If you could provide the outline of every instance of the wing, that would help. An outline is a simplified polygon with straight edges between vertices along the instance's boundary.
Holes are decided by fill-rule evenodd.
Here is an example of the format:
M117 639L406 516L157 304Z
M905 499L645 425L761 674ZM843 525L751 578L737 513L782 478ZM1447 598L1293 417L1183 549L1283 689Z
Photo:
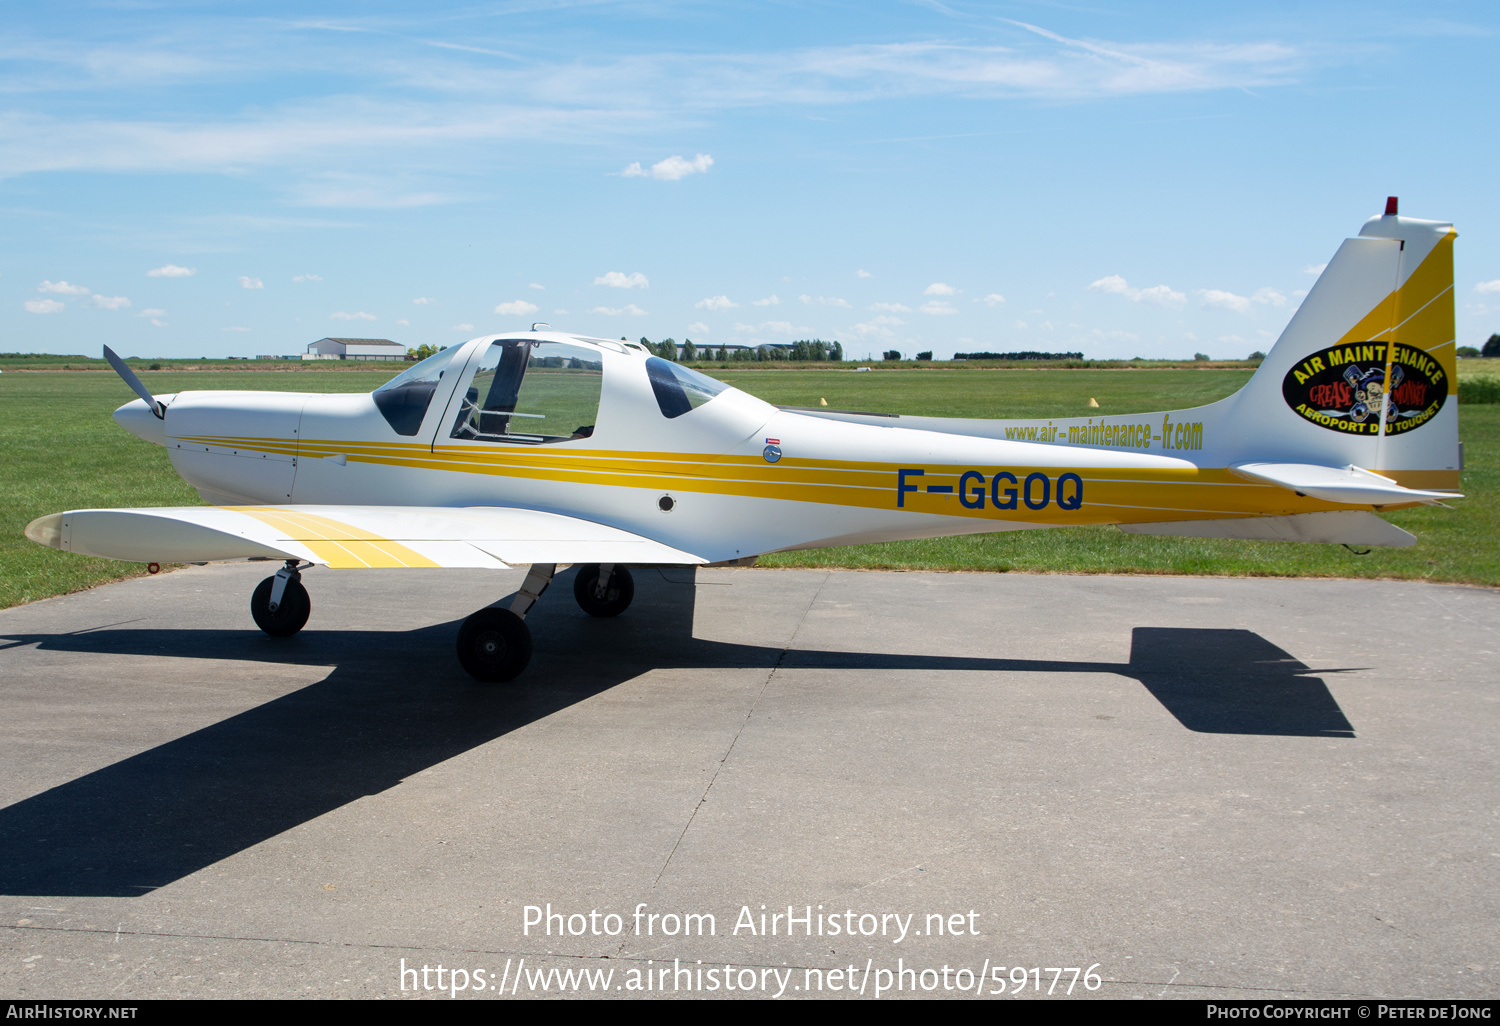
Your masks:
M572 516L506 507L293 506L193 507L69 511L42 517L29 524L25 534L34 542L87 555L135 561L193 562L260 558L305 560L335 568L501 568L513 564L554 563L703 564L709 560L642 536Z

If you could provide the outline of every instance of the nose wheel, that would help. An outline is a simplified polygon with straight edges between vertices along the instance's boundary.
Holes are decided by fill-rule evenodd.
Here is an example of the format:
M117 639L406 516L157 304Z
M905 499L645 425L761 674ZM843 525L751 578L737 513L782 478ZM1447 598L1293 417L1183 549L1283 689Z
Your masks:
M295 561L289 561L284 568L261 582L252 593L251 610L255 622L266 634L275 637L291 637L305 626L310 614L310 596L300 581L300 567Z
M612 617L623 613L632 602L634 591L633 578L626 567L615 565L585 564L578 568L574 583L574 595L579 606L589 615L599 617Z

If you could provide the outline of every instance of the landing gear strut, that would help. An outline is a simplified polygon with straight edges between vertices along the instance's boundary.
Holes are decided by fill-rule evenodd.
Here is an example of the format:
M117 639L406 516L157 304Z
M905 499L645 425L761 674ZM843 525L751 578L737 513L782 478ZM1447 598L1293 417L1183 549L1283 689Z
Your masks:
M252 593L251 611L256 624L267 634L274 637L291 637L302 629L310 616L310 596L300 581L300 571L303 567L298 560L287 560L284 567L273 576L262 581Z
M625 567L612 564L584 564L579 567L574 582L574 596L580 607L590 615L598 617L614 617L625 611L631 603L634 591L633 578Z
M523 618L550 584L556 568L554 564L533 564L508 610L489 606L469 616L460 629L457 640L457 652L460 663L471 676L482 682L502 682L512 680L526 668L532 653L532 638Z

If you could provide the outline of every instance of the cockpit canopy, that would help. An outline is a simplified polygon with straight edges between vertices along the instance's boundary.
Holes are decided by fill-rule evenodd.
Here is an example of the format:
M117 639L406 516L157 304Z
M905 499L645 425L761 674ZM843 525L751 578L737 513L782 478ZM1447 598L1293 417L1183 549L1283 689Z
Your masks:
M627 351L613 342L567 341L530 337L477 340L475 345L454 346L422 361L373 391L373 401L392 429L403 436L417 435L444 380L443 397L451 395L454 382L448 375L465 374L456 417L447 429L447 437L479 441L542 444L592 437L602 398L605 348ZM729 388L723 383L667 360L652 356L644 361L647 379L661 415L670 421L692 412Z

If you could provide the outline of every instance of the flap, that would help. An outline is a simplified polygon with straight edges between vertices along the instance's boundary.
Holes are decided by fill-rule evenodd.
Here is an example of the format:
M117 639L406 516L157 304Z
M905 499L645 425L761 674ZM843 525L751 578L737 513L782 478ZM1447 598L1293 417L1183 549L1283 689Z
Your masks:
M1233 472L1249 480L1276 485L1309 496L1327 501L1353 505L1387 505L1416 503L1435 504L1442 500L1463 497L1459 493L1417 490L1404 487L1389 478L1351 465L1341 468L1307 464L1281 463L1245 463L1229 467Z
M337 568L501 568L512 564L602 562L637 564L702 564L708 560L624 530L561 514L502 507L461 507L290 506L200 507L72 511L39 518L27 527L27 537L40 544L100 557L138 561L189 562L257 558L300 559Z

